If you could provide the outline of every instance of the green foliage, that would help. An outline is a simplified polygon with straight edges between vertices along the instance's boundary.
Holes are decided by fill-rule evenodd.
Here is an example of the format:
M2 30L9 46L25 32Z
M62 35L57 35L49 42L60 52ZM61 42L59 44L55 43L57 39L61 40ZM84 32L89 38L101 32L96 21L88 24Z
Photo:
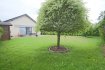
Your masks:
M3 33L3 30L0 26L0 38Z
M85 24L86 20L86 8L85 10L84 5L81 0L47 0L47 2L45 2L40 10L40 12L38 18L38 26L39 26L38 28L42 30L50 32L50 31L55 32L66 33L64 32L69 33L76 33L84 30L86 23Z
M41 31L39 29L39 26L37 24L35 27L35 31L37 32Z
M58 33L54 32L50 32L44 31L42 29L41 34L42 35L56 35Z
M100 35L105 42L105 11L103 11L100 13L99 20L100 20L98 24L98 27Z
M92 26L88 27L88 28L83 34L83 36L87 37L85 36L91 36L93 31L92 30Z
M103 28L99 28L99 32L101 37L105 42L105 30Z
M105 20L105 11L102 11L100 14L99 18L98 18L101 22L104 18Z
M94 26L92 36L99 36L99 30L96 26L95 28Z
M84 5L81 0L47 0L44 4L40 10L40 12L38 18L38 26L40 27L37 27L41 29L40 30L51 32L57 32L57 39L58 37L57 42L57 47L61 46L60 45L60 37L61 33L69 33L76 34L84 30L86 25L87 25L86 22L87 21L86 18L86 11Z
M92 27L92 23L88 21L88 18L87 20L87 26L82 35L85 36L85 37L90 35L92 31L91 32Z
M105 42L105 20L103 18L103 20L99 22L99 31L100 35Z
M90 25L87 29L83 34L83 36L99 36L99 27L98 29L97 25Z
M105 28L105 19L104 19L100 21L99 20L98 27L99 28Z

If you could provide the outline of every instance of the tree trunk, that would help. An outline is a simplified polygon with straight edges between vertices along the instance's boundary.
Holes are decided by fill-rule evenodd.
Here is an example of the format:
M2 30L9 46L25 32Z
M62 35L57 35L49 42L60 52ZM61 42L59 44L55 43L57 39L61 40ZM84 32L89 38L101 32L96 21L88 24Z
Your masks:
M59 49L60 45L60 32L58 32L57 35L57 46Z

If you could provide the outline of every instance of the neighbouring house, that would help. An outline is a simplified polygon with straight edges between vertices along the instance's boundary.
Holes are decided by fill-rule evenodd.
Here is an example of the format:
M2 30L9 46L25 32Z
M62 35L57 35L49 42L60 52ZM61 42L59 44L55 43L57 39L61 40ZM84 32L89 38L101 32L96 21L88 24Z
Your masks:
M5 21L4 22L10 23L13 25L11 26L10 27L11 35L12 37L23 36L35 34L35 27L36 23L35 25L36 21L31 18L31 17L26 14L19 16Z
M0 38L0 40L10 40L10 26L12 26L12 24L10 23L4 22L0 22L0 27L2 27L3 31L3 33Z

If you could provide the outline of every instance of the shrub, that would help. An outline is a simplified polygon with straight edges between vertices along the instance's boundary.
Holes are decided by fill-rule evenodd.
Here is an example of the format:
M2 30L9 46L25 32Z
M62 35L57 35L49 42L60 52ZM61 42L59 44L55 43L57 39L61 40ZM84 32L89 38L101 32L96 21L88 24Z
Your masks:
M0 29L0 38L3 33L3 30L1 26Z
M105 20L102 20L99 24L99 33L102 39L105 41Z

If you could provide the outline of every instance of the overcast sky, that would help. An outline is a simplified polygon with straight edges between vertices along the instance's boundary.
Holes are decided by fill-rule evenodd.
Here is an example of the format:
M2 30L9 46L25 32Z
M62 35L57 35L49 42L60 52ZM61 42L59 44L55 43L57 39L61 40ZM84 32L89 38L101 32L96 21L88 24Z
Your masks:
M2 21L15 17L23 14L27 14L33 18L33 19L37 20L38 12L42 4L45 0L0 0L0 18ZM88 10L88 14L89 18L93 23L97 22L97 18L98 18L100 12L104 10L105 10L105 0L84 0L86 6Z

